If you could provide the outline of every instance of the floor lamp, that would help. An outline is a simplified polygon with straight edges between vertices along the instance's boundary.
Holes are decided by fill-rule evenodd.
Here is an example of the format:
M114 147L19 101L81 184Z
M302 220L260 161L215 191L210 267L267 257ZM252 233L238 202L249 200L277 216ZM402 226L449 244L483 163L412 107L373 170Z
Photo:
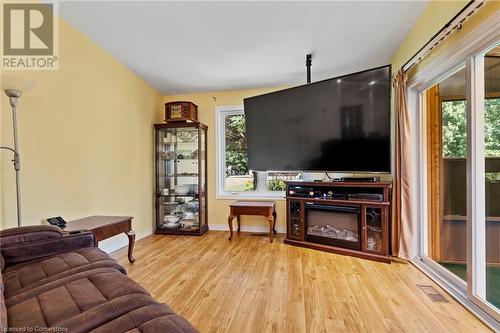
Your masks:
M21 226L21 218L20 185L20 177L19 173L20 169L20 156L18 142L17 121L16 112L18 102L23 92L27 91L34 87L34 82L30 80L17 77L5 74L2 74L2 88L8 97L12 112L13 136L13 140L14 146L12 147L1 146L0 149L10 150L13 154L13 163L15 171L16 196L17 214L17 218L18 226Z

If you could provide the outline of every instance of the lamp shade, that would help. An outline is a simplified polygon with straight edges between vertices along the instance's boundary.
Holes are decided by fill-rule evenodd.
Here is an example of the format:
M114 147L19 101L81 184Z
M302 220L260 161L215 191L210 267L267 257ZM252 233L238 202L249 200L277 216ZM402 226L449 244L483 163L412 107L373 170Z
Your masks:
M17 90L21 92L25 92L30 90L35 86L35 82L29 79L16 76L7 74L2 74L1 77L1 84L2 90L12 89L13 90Z

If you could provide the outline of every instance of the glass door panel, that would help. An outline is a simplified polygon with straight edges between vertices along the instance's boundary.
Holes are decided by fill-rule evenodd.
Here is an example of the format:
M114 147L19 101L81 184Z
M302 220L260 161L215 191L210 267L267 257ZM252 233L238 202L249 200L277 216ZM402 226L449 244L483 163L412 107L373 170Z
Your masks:
M289 219L289 224L288 229L289 237L301 240L303 239L303 211L302 202L297 200L290 200L288 209Z
M366 237L365 235L366 242L365 246L366 250L382 253L382 236L383 238L382 229L382 209L374 207L366 207L365 215L365 219L366 227L365 226Z
M206 130L202 128L200 130L200 136L199 161L200 165L199 169L200 175L200 187L199 192L200 204L200 208L199 217L200 227L203 227L207 222L207 212L206 201L207 191L206 184L207 186L206 179L206 167L207 169L206 160L206 144L207 146L206 137Z
M168 128L160 130L159 138L158 161L158 168L159 186L158 190L161 195L174 196L198 196L198 186L197 182L198 176L198 130L195 128Z
M500 45L487 52L484 59L484 159L485 213L485 252L486 256L485 281L485 294L487 302L500 309L500 198Z
M467 157L466 72L463 67L426 91L428 150L427 160L428 166L428 204L429 208L428 223L428 256L451 273L465 282L467 281L466 245L467 197L466 167Z

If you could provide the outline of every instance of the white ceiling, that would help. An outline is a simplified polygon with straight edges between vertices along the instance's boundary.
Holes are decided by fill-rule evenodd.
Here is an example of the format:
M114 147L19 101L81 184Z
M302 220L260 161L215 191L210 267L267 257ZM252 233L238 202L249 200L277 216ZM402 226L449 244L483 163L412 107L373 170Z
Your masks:
M392 56L427 4L427 1L313 2L131 2L120 1L102 2L66 1L60 3L60 13L64 18L161 92L167 94L240 89L246 88L296 85L305 83L305 54L313 53L312 77L315 81L369 68L388 64Z

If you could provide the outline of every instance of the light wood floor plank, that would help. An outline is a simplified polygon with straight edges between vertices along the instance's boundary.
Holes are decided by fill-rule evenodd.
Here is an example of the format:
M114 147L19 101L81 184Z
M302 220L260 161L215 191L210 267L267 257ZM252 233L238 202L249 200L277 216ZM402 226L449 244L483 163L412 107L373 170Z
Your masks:
M126 248L114 252L113 256L125 266L130 276L145 288L159 301L169 304L173 310L187 319L202 332L310 332L491 332L488 328L413 266L405 263L386 264L286 245L282 243L283 236L278 236L274 243L269 243L268 238L242 233L233 237L233 241L227 241L228 233L211 231L201 237L186 237L159 235L149 236L137 242L134 254L135 264L128 264ZM416 284L431 284L448 299L449 303L434 303L418 288Z

